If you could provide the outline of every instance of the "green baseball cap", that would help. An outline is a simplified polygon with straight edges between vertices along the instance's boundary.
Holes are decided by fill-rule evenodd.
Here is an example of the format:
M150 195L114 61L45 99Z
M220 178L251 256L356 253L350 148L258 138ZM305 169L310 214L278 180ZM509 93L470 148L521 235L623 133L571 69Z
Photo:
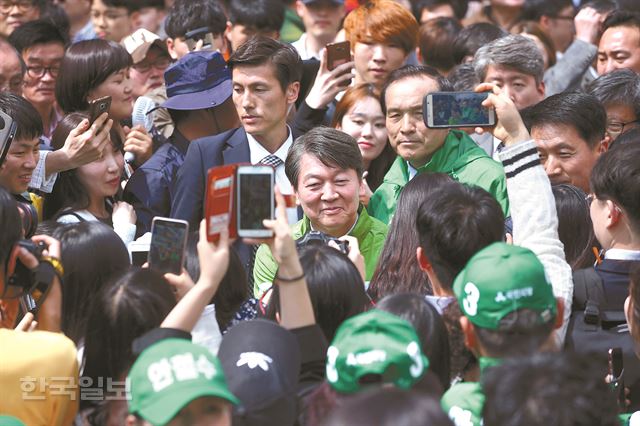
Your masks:
M553 290L546 277L543 265L532 251L525 248L500 242L496 242L475 254L454 281L453 289L463 313L473 324L486 329L498 329L500 322L507 314L520 309L529 309L539 312L540 323L545 323L555 318L557 306Z
M0 426L24 426L26 425L22 421L15 417L3 415L1 416L0 417Z
M425 373L429 364L427 357L422 353L419 338L410 323L395 315L377 309L373 309L347 320L340 326L327 353L326 377L329 383L338 393L354 393L362 389L361 379L369 374L380 375L383 383L392 383L403 389L411 388Z
M139 356L129 372L130 389L129 411L140 416L154 425L164 425L176 416L178 412L196 398L207 396L222 398L233 404L238 404L238 400L229 390L219 360L205 348L183 339L171 338L162 340L145 349Z

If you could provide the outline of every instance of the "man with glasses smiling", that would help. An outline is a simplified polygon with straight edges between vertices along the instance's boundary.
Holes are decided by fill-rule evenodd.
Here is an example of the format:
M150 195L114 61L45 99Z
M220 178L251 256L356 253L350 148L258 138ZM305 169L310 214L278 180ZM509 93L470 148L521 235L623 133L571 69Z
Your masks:
M55 87L59 69L59 65L64 55L64 51L67 40L57 27L48 21L38 20L24 24L14 31L8 40L16 48L26 65L26 72L22 89L22 96L30 102L37 110L43 122L45 138L49 138L62 117L56 105L55 92Z
M45 6L45 0L0 0L0 35L7 37L17 28L24 23L39 19Z
M593 95L604 105L607 115L607 135L611 138L612 142L622 134L631 129L638 127L640 115L640 76L635 72L629 69L620 69L604 75L593 81L589 87L589 92Z

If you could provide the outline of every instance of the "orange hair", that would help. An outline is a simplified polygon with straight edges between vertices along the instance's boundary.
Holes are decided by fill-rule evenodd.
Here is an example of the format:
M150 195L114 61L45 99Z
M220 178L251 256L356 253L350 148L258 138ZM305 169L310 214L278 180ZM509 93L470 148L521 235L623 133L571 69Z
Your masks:
M344 22L344 26L346 37L350 42L352 47L358 42L371 42L397 46L404 50L407 54L413 51L417 46L419 31L419 25L414 16L402 6L392 0L371 0L349 13Z

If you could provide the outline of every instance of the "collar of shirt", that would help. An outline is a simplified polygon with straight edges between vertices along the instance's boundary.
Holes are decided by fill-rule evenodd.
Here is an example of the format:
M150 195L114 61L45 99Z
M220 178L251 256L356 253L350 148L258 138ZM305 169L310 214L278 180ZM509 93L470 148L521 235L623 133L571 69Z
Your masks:
M615 260L634 261L640 261L640 250L614 249L610 249L605 252L605 259Z
M285 194L292 194L292 187L286 176L285 171L284 163L286 160L288 152L293 142L293 139L291 130L287 125L288 134L287 138L277 151L273 153L271 153L264 148L251 134L246 133L250 151L250 160L251 164L255 165L257 164L268 155L274 155L282 160L282 164L275 168L275 176L276 182L279 186L282 193Z
M298 52L302 60L316 59L320 60L320 52L314 52L309 49L306 44L307 40L307 33L303 33L298 40L292 43L292 45Z
M410 161L406 161L408 173L409 175L409 180L411 180L415 177L418 172L418 170L412 166L409 162Z

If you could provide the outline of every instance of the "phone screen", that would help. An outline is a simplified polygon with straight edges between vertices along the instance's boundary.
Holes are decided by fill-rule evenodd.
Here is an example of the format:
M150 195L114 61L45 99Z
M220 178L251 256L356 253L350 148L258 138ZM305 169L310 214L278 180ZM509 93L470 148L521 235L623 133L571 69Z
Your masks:
M272 186L273 174L239 174L240 198L238 221L238 229L245 230L265 230L262 220L271 218L272 214L273 193Z
M185 246L188 230L188 223L181 221L154 219L152 226L152 235L148 258L149 267L161 273L169 273L180 274L182 269Z
M440 127L490 125L494 124L489 118L490 110L480 105L487 97L487 93L476 93L463 92L459 93L432 93L433 126Z

